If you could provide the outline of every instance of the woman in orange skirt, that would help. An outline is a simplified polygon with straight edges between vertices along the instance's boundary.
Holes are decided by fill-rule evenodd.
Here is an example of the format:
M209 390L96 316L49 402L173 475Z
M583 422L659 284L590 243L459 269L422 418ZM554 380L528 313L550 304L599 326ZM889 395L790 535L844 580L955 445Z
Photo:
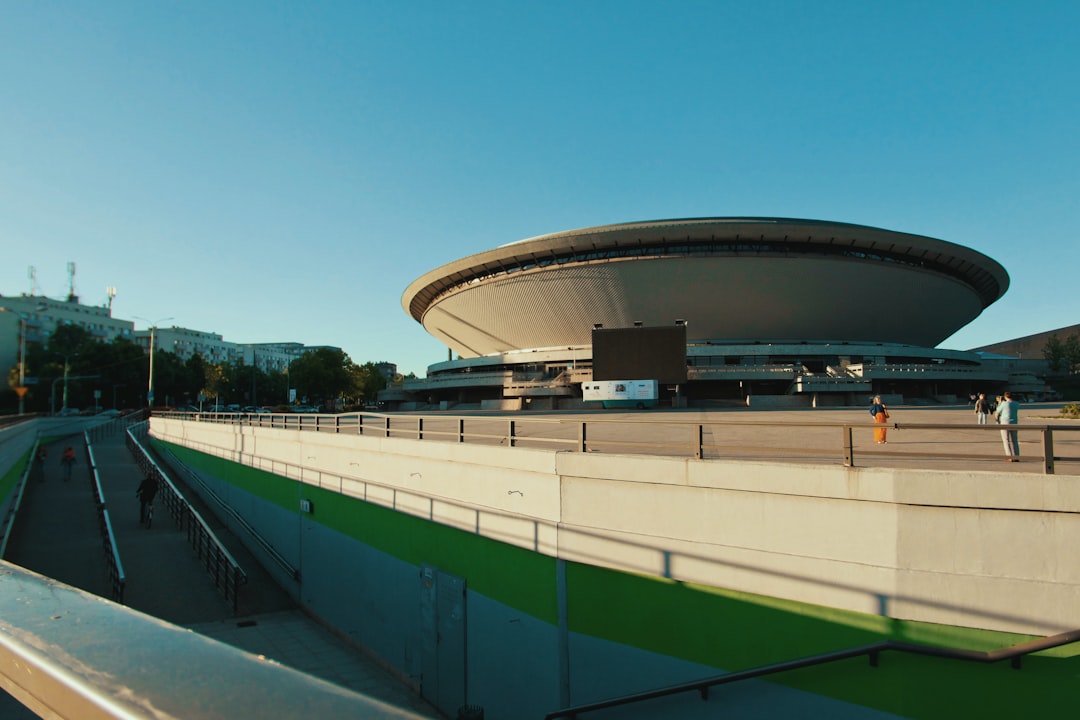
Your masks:
M882 401L880 396L874 396L870 409L870 413L873 417L875 422L882 426L874 429L874 435L875 441L879 444L887 444L886 436L887 434L887 429L884 425L889 418L889 414L886 407Z

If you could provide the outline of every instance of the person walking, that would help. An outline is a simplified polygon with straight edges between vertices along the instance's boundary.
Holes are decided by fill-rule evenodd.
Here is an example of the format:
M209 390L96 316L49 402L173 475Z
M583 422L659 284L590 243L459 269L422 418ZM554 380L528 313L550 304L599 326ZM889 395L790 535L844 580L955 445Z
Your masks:
M39 482L43 482L45 479L45 462L47 458L48 452L44 445L39 445L36 456L36 464L37 474Z
M998 423L1004 426L1018 424L1018 415L1019 405L1012 397L1011 392L1005 392L1002 400L995 409L995 418ZM1006 462L1018 462L1020 453L1017 431L1004 428L1000 431L1006 456Z
M990 403L986 398L984 393L979 393L974 405L974 410L977 420L977 424L982 425L986 425L988 416L990 412Z
M63 469L63 479L66 481L71 479L72 469L76 461L76 457L74 449L70 446L66 446L62 452L61 461Z
M875 441L879 444L887 444L887 429L884 425L889 418L889 414L887 409L880 396L874 396L869 412L874 419L874 422L882 426L874 429L874 435Z
M145 523L147 518L147 510L148 506L152 506L154 498L158 490L158 481L154 476L148 475L140 484L136 492L136 496L140 501L140 524Z

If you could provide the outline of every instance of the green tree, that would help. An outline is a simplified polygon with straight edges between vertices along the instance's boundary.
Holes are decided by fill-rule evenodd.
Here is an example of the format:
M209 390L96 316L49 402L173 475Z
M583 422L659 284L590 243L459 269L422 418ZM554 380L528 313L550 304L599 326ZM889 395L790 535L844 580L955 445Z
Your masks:
M1046 361L1051 372L1059 372L1062 368L1065 362L1065 345L1055 333L1045 343L1043 349L1043 356Z
M1043 348L1043 355L1051 372L1061 372L1072 374L1080 371L1080 334L1073 334L1062 340L1054 333L1046 342Z
M388 381L374 363L368 362L358 366L354 365L352 371L356 402L375 402L378 392L386 387Z
M1064 351L1066 368L1069 373L1073 373L1080 372L1080 335L1074 334L1066 338Z
M204 390L206 385L206 371L207 363L201 354L195 353L184 362L186 389L189 404L194 405L198 405L200 394L204 394Z
M214 404L223 404L223 392L227 389L228 378L223 365L208 363L204 365L205 376L204 379L203 392L207 399Z
M354 387L350 369L353 363L343 351L329 348L320 348L305 353L291 363L290 377L292 386L296 388L299 397L307 397L310 403L334 405L339 398L352 396Z

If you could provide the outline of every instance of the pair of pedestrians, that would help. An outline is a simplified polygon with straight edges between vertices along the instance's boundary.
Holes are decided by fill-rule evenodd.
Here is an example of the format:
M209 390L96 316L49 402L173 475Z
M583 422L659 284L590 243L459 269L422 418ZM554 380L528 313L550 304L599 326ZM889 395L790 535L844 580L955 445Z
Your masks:
M62 476L65 481L70 480L72 473L72 469L76 462L76 457L74 449L70 446L66 446L63 451L60 459L62 470ZM37 472L39 481L45 481L45 476L44 466L48 455L47 449L44 445L40 445L37 451L36 458Z

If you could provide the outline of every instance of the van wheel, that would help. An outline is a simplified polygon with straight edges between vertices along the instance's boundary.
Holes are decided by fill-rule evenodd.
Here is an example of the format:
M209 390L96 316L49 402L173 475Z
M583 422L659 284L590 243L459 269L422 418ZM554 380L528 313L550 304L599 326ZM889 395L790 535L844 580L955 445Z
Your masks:
M645 407L644 403L640 402L638 402L636 406L638 410L639 409L644 409Z

